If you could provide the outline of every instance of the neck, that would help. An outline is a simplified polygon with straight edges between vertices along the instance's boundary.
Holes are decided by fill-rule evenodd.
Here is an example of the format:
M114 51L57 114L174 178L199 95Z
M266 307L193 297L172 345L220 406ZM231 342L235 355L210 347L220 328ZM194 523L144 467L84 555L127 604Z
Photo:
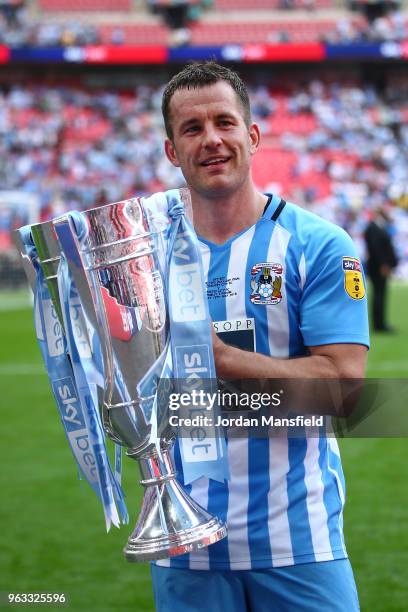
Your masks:
M249 189L241 190L237 193L213 198L207 198L193 192L191 194L195 231L201 236L207 240L216 244L221 244L231 237L256 223L261 217L268 198L263 194L258 192L252 184Z

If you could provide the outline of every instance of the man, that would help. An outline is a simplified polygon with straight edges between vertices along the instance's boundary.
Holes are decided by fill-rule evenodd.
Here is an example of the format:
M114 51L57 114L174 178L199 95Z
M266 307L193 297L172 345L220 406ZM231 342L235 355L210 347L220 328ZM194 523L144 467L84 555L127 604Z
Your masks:
M247 91L237 74L213 62L189 65L171 80L164 91L162 107L167 134L164 151L172 164L181 169L191 192L194 224L202 249L211 318L216 322L228 322L237 329L235 346L227 345L214 335L214 355L218 375L224 379L311 378L362 378L364 374L368 338L365 294L361 270L351 239L339 228L275 196L259 193L252 180L251 161L260 144L259 126L252 122ZM156 563L151 567L157 611L226 611L303 610L358 611L358 599L342 533L344 480L336 441L322 438L229 439L228 448L230 480L224 484L201 478L188 487L192 497L228 524L229 537L199 552ZM249 321L244 347L237 322Z
M374 330L382 332L391 332L392 328L386 323L386 303L388 279L398 262L389 232L387 231L387 227L390 223L389 217L386 211L381 207L374 211L373 217L366 229L364 234L367 250L367 271L372 283L373 294L372 299L372 321Z

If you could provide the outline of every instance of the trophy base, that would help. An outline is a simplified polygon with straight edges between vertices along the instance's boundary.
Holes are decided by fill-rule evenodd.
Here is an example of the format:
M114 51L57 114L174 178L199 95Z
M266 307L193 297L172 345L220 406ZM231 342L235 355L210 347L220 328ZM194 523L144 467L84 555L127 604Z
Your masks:
M227 527L220 521L214 517L204 524L181 532L161 536L148 541L130 537L124 551L124 555L127 561L132 562L144 562L168 558L196 551L206 547L224 538L227 534Z
M227 534L227 529L224 523L209 513L190 497L176 480L169 454L167 449L163 449L160 462L155 451L138 458L143 479L141 483L146 489L138 522L124 549L125 558L130 562L143 562L167 558L195 551L208 546L224 538Z

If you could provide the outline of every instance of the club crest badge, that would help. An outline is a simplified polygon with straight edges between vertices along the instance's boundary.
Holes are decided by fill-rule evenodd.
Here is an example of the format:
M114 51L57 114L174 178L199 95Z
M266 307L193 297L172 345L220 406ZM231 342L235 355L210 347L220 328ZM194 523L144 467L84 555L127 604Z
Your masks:
M282 275L283 269L281 264L265 262L254 265L251 270L251 292L250 299L253 304L274 305L280 303L282 299L282 294L281 290L282 284Z
M343 257L342 264L344 275L344 287L346 292L352 299L357 300L363 299L365 296L365 289L361 265L360 261L356 258L348 257Z

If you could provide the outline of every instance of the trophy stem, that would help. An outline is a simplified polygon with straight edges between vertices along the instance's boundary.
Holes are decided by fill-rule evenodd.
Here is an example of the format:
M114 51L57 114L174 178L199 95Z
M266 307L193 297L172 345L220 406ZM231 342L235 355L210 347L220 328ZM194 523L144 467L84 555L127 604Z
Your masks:
M125 558L131 562L142 562L166 558L198 550L220 540L226 536L227 530L224 523L210 514L186 494L176 479L176 475L169 452L169 447L162 448L162 460L154 449L137 457L142 478L140 482L146 489L139 518L135 528L129 539L124 551Z

